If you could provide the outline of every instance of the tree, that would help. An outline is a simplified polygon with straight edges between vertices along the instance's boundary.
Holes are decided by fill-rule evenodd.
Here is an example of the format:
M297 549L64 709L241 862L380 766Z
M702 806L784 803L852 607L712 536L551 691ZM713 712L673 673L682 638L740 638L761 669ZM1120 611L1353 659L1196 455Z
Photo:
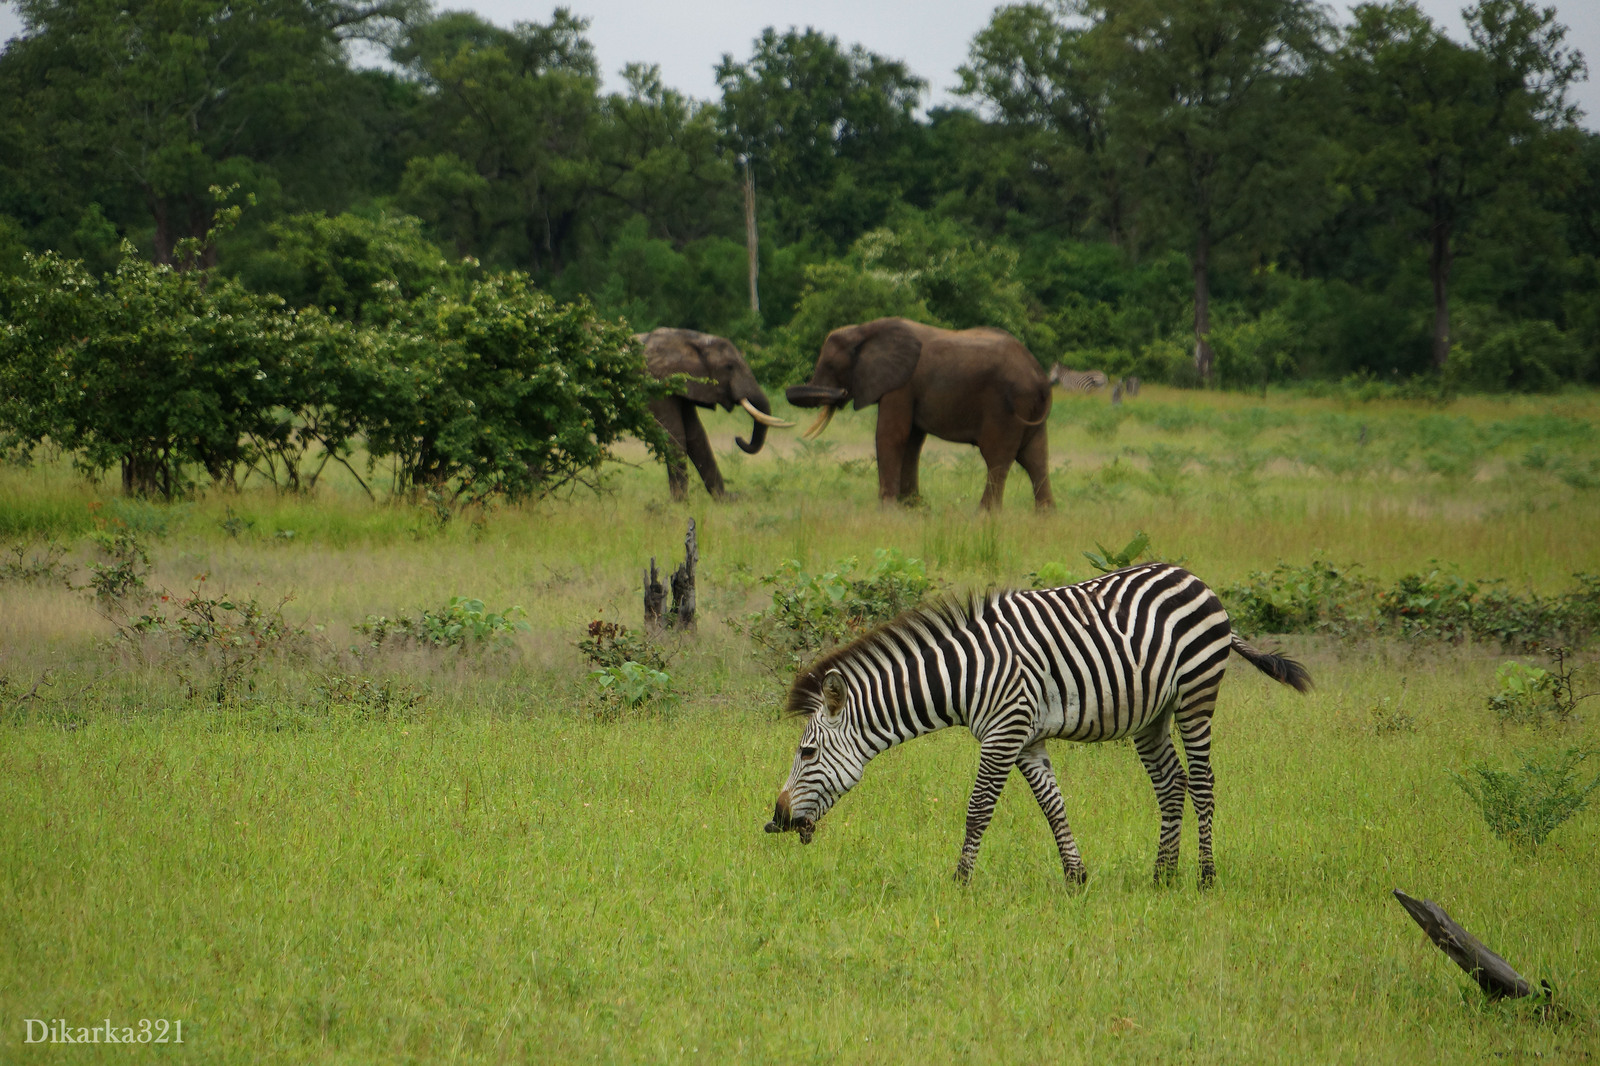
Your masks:
M187 491L187 467L199 464L216 481L231 481L236 467L247 460L248 442L282 435L296 384L293 356L310 342L314 324L303 324L273 296L259 296L230 281L144 262L130 243L119 268L101 284L78 263L50 254L29 258L26 273L8 279L0 298L0 387L0 423L13 445L28 447L47 437L75 455L79 466L93 474L119 465L124 491L173 498Z
M1112 139L1112 81L1078 4L1057 2L1054 11L1038 2L998 8L987 26L974 37L968 62L961 69L962 93L985 102L1022 145L1030 180L1048 185L1056 202L1054 213L1069 218L1069 229L1077 235L1096 222L1111 243L1138 251L1137 180L1149 161L1150 145L1128 138Z
M811 29L780 34L768 27L761 35L749 60L741 64L725 53L716 70L722 94L720 121L726 143L734 154L749 160L758 199L770 205L773 226L784 242L819 237L834 249L844 249L860 233L879 223L916 175L914 156L924 137L914 113L925 84L902 65L855 46L844 52L836 39Z
M1317 124L1297 107L1329 32L1319 7L1308 0L1085 0L1081 10L1095 23L1088 35L1108 83L1110 140L1150 150L1142 207L1165 222L1175 238L1190 248L1194 288L1194 347L1196 371L1203 382L1211 379L1213 356L1210 344L1210 274L1218 247L1247 233L1265 237L1305 183L1292 180L1291 161L1308 159Z
M411 0L356 4L325 0L145 0L132 4L100 0L21 0L24 33L0 57L0 90L17 105L7 139L24 151L20 180L1 210L39 221L74 217L95 202L126 232L148 233L152 255L159 263L171 263L180 240L204 235L211 219L210 185L240 183L249 191L278 184L279 163L297 177L314 174L324 159L352 137L337 97L361 81L344 63L342 40L373 32L411 11Z
M648 375L642 351L625 323L598 320L586 301L562 305L535 289L526 276L513 273L485 277L460 297L436 291L397 311L385 329L368 331L352 354L352 375L359 384L360 421L372 460L392 459L396 492L435 491L453 500L503 495L514 499L547 494L569 483L589 484L624 433L642 439L657 457L664 459L671 442L648 408L648 401L671 390Z
M409 211L452 228L437 235L494 267L521 267L546 277L557 273L574 257L580 221L600 182L593 142L599 109L598 74L592 47L582 34L587 22L558 7L548 25L522 21L507 31L466 12L451 12L413 26L393 55L425 86L419 117L424 149L408 163L401 201ZM460 195L466 194L470 210L462 212Z
M1552 8L1538 10L1524 0L1485 0L1463 12L1472 46L1459 45L1443 35L1411 0L1396 0L1386 5L1361 4L1339 54L1339 64L1351 119L1345 136L1352 152L1350 174L1368 198L1391 205L1387 214L1424 232L1429 246L1428 266L1433 298L1432 360L1436 372L1445 370L1451 347L1449 288L1454 256L1487 200L1510 183L1530 187L1564 180L1572 152L1576 110L1565 99L1566 89L1585 72L1581 56L1562 47L1565 33Z

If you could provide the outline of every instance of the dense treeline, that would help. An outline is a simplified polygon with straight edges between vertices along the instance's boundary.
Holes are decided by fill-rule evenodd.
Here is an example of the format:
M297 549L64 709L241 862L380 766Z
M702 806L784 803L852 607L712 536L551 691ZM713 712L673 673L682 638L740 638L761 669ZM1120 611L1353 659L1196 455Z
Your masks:
M966 107L918 112L926 84L903 65L813 30L765 31L746 58L723 57L718 101L694 101L662 86L656 67L629 65L623 91L605 94L583 21L564 10L505 30L468 13L434 13L424 0L139 0L21 0L24 31L0 55L0 266L13 382L42 351L28 300L110 300L96 314L110 330L121 285L168 292L199 320L249 307L267 333L315 335L337 364L383 375L405 329L445 330L446 303L588 299L585 321L690 327L735 337L771 387L802 378L828 328L888 313L955 327L994 323L1018 333L1039 357L1170 381L1248 388L1300 377L1428 378L1456 388L1539 389L1600 377L1600 136L1582 129L1566 90L1587 72L1552 13L1520 0L1483 0L1465 12L1469 41L1453 42L1407 0L1358 6L1344 26L1308 0L1058 0L1001 7L974 40L960 74ZM8 419L13 442L46 434L122 465L130 485L159 486L158 461L87 443L110 425L61 401L52 414ZM419 485L467 462L414 439L390 442ZM274 395L280 427L235 427L268 442L301 433L313 397ZM220 478L240 459L221 428L217 450L193 443L184 459ZM220 189L247 206L229 232L213 232ZM343 428L376 442L386 416L367 411ZM386 50L390 63L374 70L351 61L355 45ZM200 278L186 283L134 263L140 259ZM749 242L757 241L758 285L749 284Z

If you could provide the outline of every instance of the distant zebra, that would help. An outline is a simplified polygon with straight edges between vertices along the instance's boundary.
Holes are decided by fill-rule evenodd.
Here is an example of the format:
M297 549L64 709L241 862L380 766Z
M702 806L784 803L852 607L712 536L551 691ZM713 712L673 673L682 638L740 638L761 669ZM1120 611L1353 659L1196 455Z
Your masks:
M905 740L949 726L966 725L981 746L956 878L968 880L998 797L1013 766L1022 772L1052 828L1068 883L1081 883L1088 877L1067 822L1061 794L1044 745L1048 737L1091 742L1131 737L1153 783L1161 815L1155 871L1158 882L1176 873L1185 794L1193 798L1198 825L1201 884L1212 881L1213 776L1209 761L1211 716L1230 650L1238 653L1269 676L1305 693L1311 678L1298 662L1259 651L1232 633L1228 616L1213 592L1195 576L1169 564L1141 565L1057 589L1002 592L913 611L813 663L799 674L787 699L790 713L809 716L787 783L778 796L768 833L795 830L807 844L822 816L857 782L871 757ZM1187 775L1172 742L1175 722L1188 760Z
M1107 374L1097 370L1078 371L1067 368L1064 364L1056 363L1049 373L1049 380L1053 386L1058 386L1069 392L1080 392L1087 393L1106 386L1108 382Z

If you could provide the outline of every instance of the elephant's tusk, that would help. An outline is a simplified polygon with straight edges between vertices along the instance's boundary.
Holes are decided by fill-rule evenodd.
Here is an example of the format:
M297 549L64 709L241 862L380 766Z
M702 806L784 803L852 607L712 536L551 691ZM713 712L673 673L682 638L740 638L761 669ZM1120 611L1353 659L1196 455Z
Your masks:
M803 433L803 440L813 440L819 436L830 422L837 408L831 405L826 405L822 409L814 423Z
M779 419L758 410L748 399L744 398L740 400L741 405L755 421L773 428L794 428L796 423Z

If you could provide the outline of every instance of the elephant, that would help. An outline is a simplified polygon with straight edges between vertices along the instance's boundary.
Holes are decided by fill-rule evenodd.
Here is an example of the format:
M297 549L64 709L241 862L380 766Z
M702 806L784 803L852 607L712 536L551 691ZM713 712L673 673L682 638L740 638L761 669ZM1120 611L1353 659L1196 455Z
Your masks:
M823 344L810 384L789 387L785 395L793 405L823 408L804 436L811 440L821 433L837 408L852 399L855 409L877 403L876 447L880 501L912 501L918 496L918 461L927 435L978 446L988 470L981 508L998 509L1012 462L1020 463L1031 479L1037 509L1054 507L1048 472L1047 420L1052 400L1050 381L1034 356L1013 335L995 328L948 330L898 318L884 318L831 331Z
M690 330L663 327L634 336L644 347L648 372L659 381L679 373L694 377L682 393L650 401L649 409L677 445L677 453L669 458L667 465L669 491L675 501L685 498L688 480L684 454L692 461L712 498L725 499L725 486L695 407L732 409L741 405L755 421L750 441L735 437L737 446L750 455L762 449L769 427L788 428L795 424L772 417L770 404L739 349L725 338Z

